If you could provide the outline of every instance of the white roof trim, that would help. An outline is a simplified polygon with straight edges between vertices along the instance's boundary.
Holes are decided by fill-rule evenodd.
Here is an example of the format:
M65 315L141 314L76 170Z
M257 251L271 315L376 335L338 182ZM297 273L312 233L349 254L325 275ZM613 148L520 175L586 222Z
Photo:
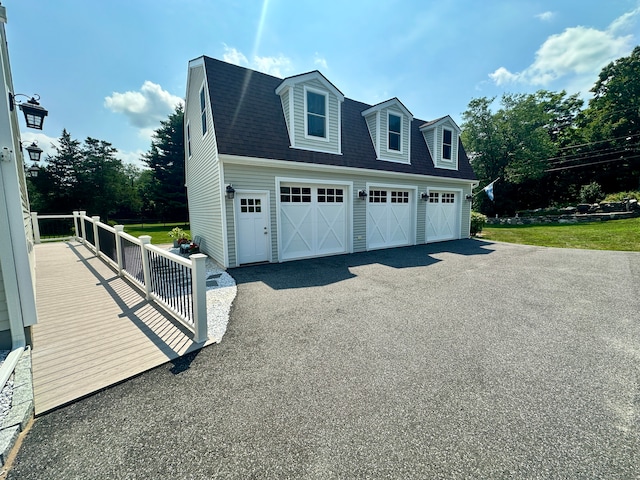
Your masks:
M420 131L423 132L430 130L444 123L451 123L459 135L461 133L461 129L456 123L451 116L447 115L432 123L428 124L424 124L419 127Z
M409 117L410 120L413 120L413 116L411 112L407 109L397 97L393 98L375 105L362 112L362 116L366 116L377 111L381 111L382 109L391 107L395 107L401 110L403 114Z
M312 80L316 80L323 84L323 86L338 98L340 102L343 102L345 97L332 83L317 70L307 73L286 78L282 82L276 89L274 93L279 94L287 88L292 87L297 84Z

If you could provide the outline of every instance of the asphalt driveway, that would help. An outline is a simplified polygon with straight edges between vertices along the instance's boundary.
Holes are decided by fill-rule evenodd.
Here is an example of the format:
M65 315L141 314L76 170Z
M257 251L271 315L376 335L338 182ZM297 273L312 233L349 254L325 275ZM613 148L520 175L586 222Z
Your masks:
M37 419L24 442L9 479L126 478L130 479L173 478L636 478L640 477L640 262L639 253L562 250L465 240L454 242L231 270L238 284L238 294L223 342Z

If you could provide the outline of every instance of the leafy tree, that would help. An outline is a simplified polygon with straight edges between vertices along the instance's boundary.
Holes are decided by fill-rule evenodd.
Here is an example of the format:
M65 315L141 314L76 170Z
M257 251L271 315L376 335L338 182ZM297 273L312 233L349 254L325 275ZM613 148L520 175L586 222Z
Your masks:
M164 219L181 220L187 218L187 207L185 183L184 144L184 111L182 105L178 105L173 113L169 115L168 119L161 122L161 126L154 132L150 150L142 157L151 170L153 178L150 186L151 199L146 205L153 208Z
M590 164L588 168L580 168L581 173L591 180L598 181L606 192L635 189L639 187L640 177L640 46L636 46L628 57L623 57L604 67L591 91L594 95L583 115L582 125L587 145L574 153L580 160L576 163Z
M532 94L505 94L500 101L500 108L494 113L491 108L496 98L480 98L472 100L463 115L463 142L471 155L473 167L483 186L499 177L503 180L496 186L501 194L496 196L495 203L489 201L482 195L476 197L476 207L487 213L512 213L518 209L539 206L547 201L546 194L534 186L544 177L551 158L557 153L559 144L575 137L575 120L582 104L575 94L567 97L566 92L555 93L542 90Z

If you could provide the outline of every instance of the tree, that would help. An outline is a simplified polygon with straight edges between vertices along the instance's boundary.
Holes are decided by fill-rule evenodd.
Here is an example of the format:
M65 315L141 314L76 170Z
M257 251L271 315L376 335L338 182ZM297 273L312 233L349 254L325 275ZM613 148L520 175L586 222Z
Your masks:
M559 145L575 136L575 120L582 103L575 95L567 96L565 91L558 93L542 90L532 94L504 94L500 102L501 107L495 112L490 109L496 98L480 98L472 100L463 115L463 141L472 159L472 165L483 186L499 177L503 180L498 185L500 195L496 196L495 203L487 201L484 196L476 196L478 209L486 213L513 213L518 209L535 207L546 203L548 199L545 192L535 187L545 176L550 160L556 155Z
M182 105L178 105L173 113L169 115L168 119L161 121L161 126L154 132L150 150L142 157L152 172L153 180L150 186L152 201L146 205L153 205L157 213L164 219L182 220L188 217L185 185L184 132L184 111Z
M594 95L583 115L582 127L588 144L576 152L581 159L581 163L594 164L587 170L582 170L589 173L588 181L598 181L606 192L640 189L640 46L636 46L628 57L623 57L609 64L601 71L592 91Z

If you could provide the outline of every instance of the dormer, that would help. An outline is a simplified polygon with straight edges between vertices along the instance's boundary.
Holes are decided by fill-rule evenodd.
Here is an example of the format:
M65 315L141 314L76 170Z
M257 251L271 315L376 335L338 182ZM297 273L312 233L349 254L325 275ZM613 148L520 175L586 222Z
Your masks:
M420 130L429 149L435 167L445 169L458 170L458 144L461 130L450 116L446 116L426 123L420 126Z
M336 154L342 154L341 145L341 107L345 96L317 70L311 72L287 78L276 88L275 93L280 96L282 106L290 139L290 147L300 149Z
M365 119L376 153L378 160L410 164L411 124L413 116L397 98L394 98L373 106L361 113Z

